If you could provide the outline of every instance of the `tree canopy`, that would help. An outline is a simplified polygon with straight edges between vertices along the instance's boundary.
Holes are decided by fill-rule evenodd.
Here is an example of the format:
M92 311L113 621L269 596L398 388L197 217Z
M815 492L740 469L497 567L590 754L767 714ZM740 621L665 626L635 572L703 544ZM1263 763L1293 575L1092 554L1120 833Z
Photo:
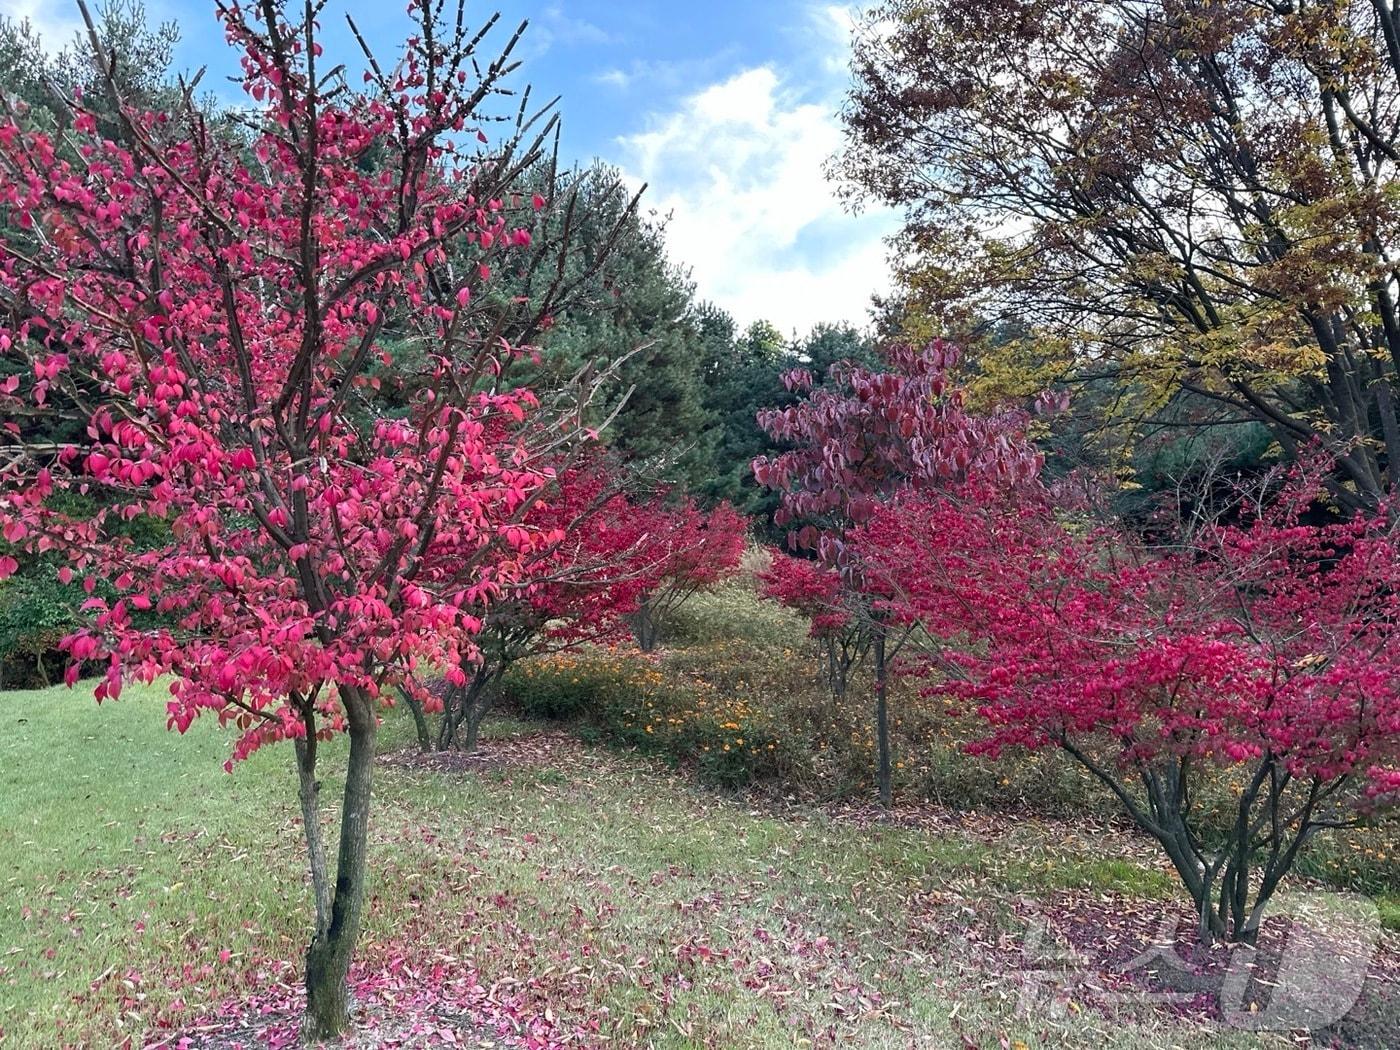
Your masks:
M983 349L981 369L1013 396L1049 378L1080 386L1108 377L1114 388L1104 418L1133 425L1162 418L1189 398L1197 427L1234 427L1242 420L1260 423L1289 456L1320 442L1339 464L1334 494L1352 506L1372 506L1391 488L1390 469L1400 445L1394 402L1400 347L1393 189L1400 131L1400 12L1377 0L1330 4L1014 2L896 2L871 10L855 42L854 85L844 114L849 140L835 168L853 193L906 208L904 285L910 315L954 336L974 332L989 321L1017 323L1026 335Z

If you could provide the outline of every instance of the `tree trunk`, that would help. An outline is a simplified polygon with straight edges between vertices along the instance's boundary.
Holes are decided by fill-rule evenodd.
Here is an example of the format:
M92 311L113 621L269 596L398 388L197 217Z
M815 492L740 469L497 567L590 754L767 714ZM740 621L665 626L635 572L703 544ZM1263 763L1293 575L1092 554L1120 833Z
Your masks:
M360 927L365 894L366 865L373 767L377 730L371 699L358 690L341 688L349 726L350 750L345 780L334 885L330 883L315 810L319 785L314 780L315 748L299 748L298 755L309 749L310 762L300 762L303 792L303 811L317 903L317 925L306 954L307 1009L303 1034L311 1040L336 1038L349 1024L349 997L347 977ZM310 815L306 798L308 781L310 785Z
M490 687L494 680L504 672L504 668L488 670L484 665L473 681L464 701L464 716L461 724L462 734L460 742L461 749L469 753L474 752L478 744L479 730L486 714L491 710L494 700L494 694Z
M487 664L483 664L474 673L470 683L461 688L450 691L444 706L443 721L438 738L438 750L448 750L459 746L467 752L475 750L480 724L491 706L488 687L500 672Z
M639 647L644 652L651 652L656 648L658 641L658 629L653 611L648 604L642 604L631 618L635 637Z
M440 751L448 750L452 744L457 726L461 719L461 704L465 691L465 686L449 685L443 698L443 708L436 736L436 748Z
M432 750L432 738L429 725L421 703L413 696L406 692L402 693L414 720L417 739L420 751L427 752Z
M489 706L483 702L479 710L473 710L468 713L464 728L461 746L468 753L475 753L478 743L480 725Z
M873 637L875 665L876 713L876 724L878 755L878 781L880 801L883 808L887 810L892 807L892 783L891 750L888 720L885 632L883 626L877 626Z

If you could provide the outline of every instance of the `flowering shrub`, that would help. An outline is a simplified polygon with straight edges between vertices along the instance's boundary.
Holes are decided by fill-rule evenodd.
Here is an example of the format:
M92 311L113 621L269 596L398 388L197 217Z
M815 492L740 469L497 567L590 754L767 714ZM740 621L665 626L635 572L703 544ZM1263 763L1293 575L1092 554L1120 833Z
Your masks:
M524 661L505 676L504 687L508 696L529 716L553 718L588 717L608 741L694 764L703 781L728 786L740 786L787 771L801 754L780 737L771 714L755 707L747 697L733 695L699 678L666 672L658 663L642 655L619 650L583 650Z
M596 713L603 695L617 692L634 684L619 677L614 659L594 655L591 651L551 654L519 662L507 672L503 681L503 691L525 716L554 720L571 720Z

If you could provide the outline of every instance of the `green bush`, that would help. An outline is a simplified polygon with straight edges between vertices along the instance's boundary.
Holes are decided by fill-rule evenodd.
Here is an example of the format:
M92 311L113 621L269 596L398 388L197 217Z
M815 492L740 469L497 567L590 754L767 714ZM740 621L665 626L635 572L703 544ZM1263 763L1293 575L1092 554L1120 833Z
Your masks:
M530 660L514 664L507 671L502 680L502 691L526 717L550 720L570 720L578 718L595 709L595 697L610 686L610 677L595 664L556 657L548 660Z
M1337 887L1374 896L1391 893L1400 888L1400 826L1393 820L1383 820L1373 824L1332 831L1319 837L1299 857L1297 868L1299 873Z
M80 625L78 609L84 596L80 587L59 583L54 566L30 563L19 574L0 583L0 688L24 688L46 686L63 672L66 660L58 650L58 642Z
M58 648L59 641L87 621L81 607L89 595L79 583L63 584L57 576L63 561L54 553L30 555L0 539L0 554L15 556L21 565L17 574L0 583L0 688L44 687L64 673L68 660ZM170 527L167 523L142 515L130 520L110 518L105 525L106 534L129 539L134 550L146 550L162 542ZM67 492L53 501L54 508L79 519L97 514L98 505L92 497ZM108 580L98 578L92 596L114 600L117 593ZM132 619L139 625L151 624L160 621L156 613L136 612Z

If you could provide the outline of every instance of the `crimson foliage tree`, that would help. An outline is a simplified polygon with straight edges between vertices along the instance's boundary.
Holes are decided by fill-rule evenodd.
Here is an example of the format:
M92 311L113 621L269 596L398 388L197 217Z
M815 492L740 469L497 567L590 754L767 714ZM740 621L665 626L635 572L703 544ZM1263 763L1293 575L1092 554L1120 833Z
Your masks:
M818 644L823 666L823 674L834 699L839 700L845 696L850 674L869 649L870 639L861 619L847 604L850 597L839 573L811 558L795 557L774 551L770 566L759 575L762 594L807 618L810 626L809 634Z
M277 0L218 6L226 37L242 53L243 131L215 130L193 102L191 84L175 112L143 113L125 103L102 43L90 32L117 139L104 138L86 101L74 99L72 131L59 140L25 127L15 112L0 120L0 352L24 368L0 385L0 525L22 556L60 555L61 576L110 581L114 597L90 601L91 624L67 640L73 682L83 664L105 664L97 699L118 697L123 681L171 676L168 722L181 731L205 713L238 729L235 759L273 741L293 741L316 916L306 959L309 1035L331 1036L347 1024L346 975L362 918L377 708L422 661L453 667L474 657L482 610L516 575L521 560L558 537L523 520L548 475L525 438L497 439L535 407L535 397L503 379L520 346L542 327L567 288L537 282L529 300L484 295L492 266L565 273L532 234L543 198L511 191L551 127L522 112L509 139L488 149L478 125L509 71L514 36L494 61L476 57L480 36L436 22L441 3L414 2L419 28L391 69L366 53L365 89L356 92L324 61L315 32L320 3L292 17ZM334 860L322 839L318 751L338 732L350 741ZM77 440L43 443L33 436L60 414L77 419ZM138 551L114 525L133 518L154 522L155 543ZM93 513L65 513L74 492L97 497ZM554 450L570 427L564 419L544 440ZM394 411L388 412L384 376L397 380ZM0 558L0 578L17 566Z
M420 716L419 735L422 746L474 748L481 719L490 711L494 686L513 663L526 657L592 643L607 643L626 636L646 594L659 586L673 556L668 540L671 523L658 502L628 496L629 479L618 463L594 455L563 470L545 484L521 524L549 539L523 556L507 550L504 555L516 562L512 580L481 610L482 624L477 651L450 673L443 696L410 697L415 712L442 707L435 737Z
M614 459L591 455L558 472L542 486L520 524L546 539L529 552L502 551L513 567L511 577L479 612L482 623L475 650L450 672L440 696L409 679L405 691L417 722L421 747L474 749L480 724L494 702L496 685L512 664L523 658L590 644L612 643L633 632L645 648L656 644L658 617L673 611L700 589L713 583L736 566L744 544L744 520L726 504L704 514L688 499L677 504L667 493L634 492L641 483ZM435 734L425 716L441 711ZM445 558L461 557L461 553L442 552Z
M707 512L699 509L689 497L676 504L664 493L640 509L647 516L651 555L649 581L630 620L639 648L651 652L658 643L661 622L701 590L720 581L738 566L746 543L746 520L728 502L722 502Z
M961 484L972 478L1007 490L1035 478L1041 458L1023 436L1023 415L1017 412L983 415L969 413L947 373L960 357L955 345L936 341L921 347L897 344L883 350L883 370L845 363L831 366L826 384L814 387L810 373L798 369L785 377L790 388L806 392L804 399L791 407L760 412L759 423L773 439L791 447L780 455L757 458L752 465L757 482L779 492L781 502L774 523L789 530L789 545L814 551L824 564L839 573L848 596L839 605L854 611L869 632L875 667L875 711L880 799L886 807L892 802L892 775L887 706L887 622L873 599L879 596L845 539L849 529L869 520L886 501L903 490L926 491Z
M1204 526L1169 549L1150 550L1121 530L1072 521L1044 489L1011 501L972 487L953 494L913 494L884 508L852 539L867 564L877 565L889 595L885 613L895 621L916 621L947 644L924 667L941 679L932 690L977 707L989 731L972 749L995 756L1049 747L1060 748L1112 791L1138 825L1159 842L1199 911L1201 939L1255 940L1265 907L1307 844L1320 830L1350 825L1400 792L1400 658L1392 638L1400 607L1400 534L1386 513L1316 526L1303 517L1320 486L1296 481L1269 505L1246 507L1246 524Z

